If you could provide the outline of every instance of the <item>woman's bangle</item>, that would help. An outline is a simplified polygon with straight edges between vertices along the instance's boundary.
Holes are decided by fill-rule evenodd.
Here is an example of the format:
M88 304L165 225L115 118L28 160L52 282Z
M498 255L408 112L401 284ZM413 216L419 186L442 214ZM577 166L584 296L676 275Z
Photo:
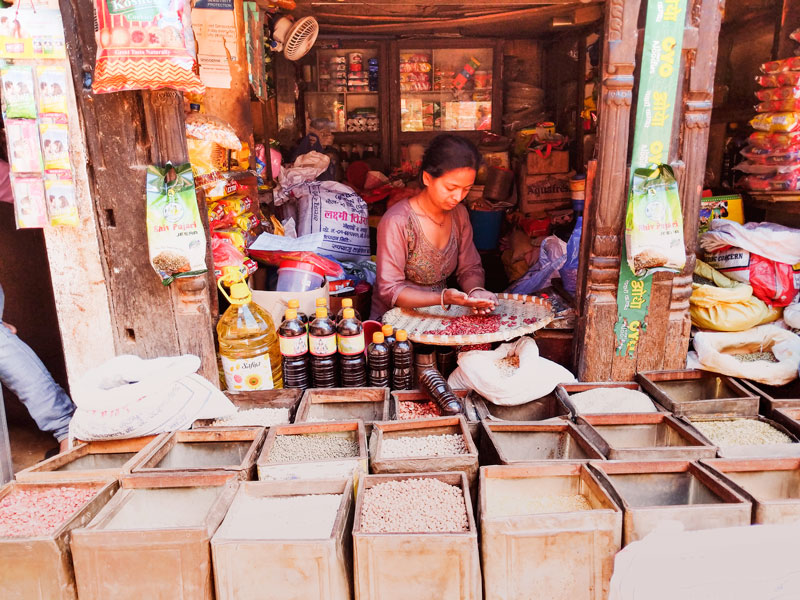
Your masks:
M470 296L475 291L479 290L484 291L488 291L483 287L478 286L473 288L468 292L468 294L466 295Z
M441 308L445 311L449 311L451 307L451 305L444 306L444 295L447 290L447 288L443 288L443 289L440 296L440 304Z

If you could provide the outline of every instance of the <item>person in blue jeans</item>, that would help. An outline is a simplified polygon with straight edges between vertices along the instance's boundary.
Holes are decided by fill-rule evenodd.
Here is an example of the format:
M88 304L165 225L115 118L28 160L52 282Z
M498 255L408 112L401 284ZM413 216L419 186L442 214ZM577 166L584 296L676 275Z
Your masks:
M68 434L69 424L75 408L68 394L56 383L47 369L31 348L16 336L16 330L13 326L2 321L4 298L2 286L0 287L0 382L18 397L41 430L52 434L60 444L60 451L65 450L68 444Z

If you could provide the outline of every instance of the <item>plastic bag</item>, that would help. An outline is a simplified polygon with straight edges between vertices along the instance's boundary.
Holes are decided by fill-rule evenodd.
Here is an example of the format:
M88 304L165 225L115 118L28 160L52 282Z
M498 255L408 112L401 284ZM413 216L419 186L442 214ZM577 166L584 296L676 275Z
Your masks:
M779 164L761 164L747 160L737 164L734 168L735 171L756 175L771 177L778 175L793 175L797 178L800 165L793 163L783 165Z
M227 123L221 119L214 116L197 112L192 112L185 118L186 137L213 142L224 148L237 151L242 149L242 145L236 134L235 130Z
M190 93L203 94L206 88L193 70L195 63L193 33L191 29L191 9L189 0L174 0L170 2L118 2L114 0L95 0L95 21L97 33L97 53L93 84L94 94L130 90L171 88Z
M761 71L766 74L774 74L789 71L796 71L800 70L800 57L791 57L779 60L771 61L764 63L760 66Z
M789 71L770 75L762 75L755 78L757 85L767 88L772 88L784 86L795 86L800 84L800 72L796 71Z
M292 167L282 167L278 179L279 185L274 191L274 206L280 206L295 198L293 191L300 186L315 179L327 170L330 164L330 157L317 151L312 151L297 157Z
M738 180L737 184L744 189L751 191L796 191L800 185L800 171L795 170L787 173L777 173L770 175L749 175Z
M187 138L187 144L189 160L192 166L195 176L199 176L208 175L222 171L226 169L228 159L226 150L222 147L212 141L200 140L192 138Z
M792 265L775 261L739 248L729 248L715 253L706 253L705 258L707 263L732 279L740 282L749 284L752 288L754 296L769 304L777 306L785 306L791 303L797 292Z
M207 268L205 263L206 241L203 224L200 216L190 164L175 166L169 163L166 167L149 166L147 172L147 228L150 262L164 284L168 285L177 277L193 276L206 272ZM170 182L169 175L174 172L175 177Z
M769 222L740 224L732 221L720 219L713 219L710 224L708 232L699 237L699 245L705 252L717 252L731 247L742 248L751 252L778 262L796 264L800 262L800 230Z
M733 333L700 332L695 335L693 342L697 357L703 369L735 377L741 377L772 386L778 386L788 384L797 378L800 365L800 337L791 332L774 325L763 325L743 332ZM774 363L766 361L744 362L736 359L733 355L738 354L771 351L779 362Z
M511 285L505 292L523 294L532 294L550 285L551 278L566 263L567 257L566 252L567 244L555 236L549 236L542 242L538 259L525 275Z
M627 260L631 270L639 276L658 270L680 271L685 264L685 252L683 236L683 222L677 184L672 169L667 165L660 165L656 168L635 170L627 209L626 224L626 238Z
M800 132L780 133L772 133L757 131L748 136L748 141L752 147L773 151L787 151L800 149Z
M18 118L25 119L35 119L37 115L36 103L34 93L35 86L32 67L27 65L9 65L0 69L0 78L2 78L2 101L4 119Z
M800 99L800 87L794 86L781 86L783 87L759 89L755 93L756 97L762 102L794 99Z
M800 99L794 99L784 98L786 99L769 100L758 103L755 108L756 112L760 113L775 112L794 112L800 110Z
M750 145L740 151L740 154L753 163L765 165L795 165L800 162L800 147L789 149L765 149Z
M70 423L70 438L85 440L132 438L189 428L196 419L226 417L236 412L236 407L214 386L196 373L201 363L198 357L191 355L144 360L133 355L120 355L86 373L73 388L72 397L77 407Z
M770 133L781 133L794 132L800 130L800 113L792 112L770 112L768 113L759 113L754 118L749 121L750 126L757 131L762 131Z
M46 226L48 221L48 216L45 201L45 190L44 183L40 176L12 175L10 179L13 193L16 225L18 229L27 228L42 228Z
M67 99L66 92L67 88L66 77L66 70L63 66L57 65L39 65L37 68L37 77L39 93L38 96L38 110L41 115L66 115L67 111Z
M458 357L458 367L451 375L447 382L454 389L472 389L492 403L505 406L514 406L535 400L549 394L559 383L569 383L575 381L574 376L566 369L556 363L540 357L537 345L531 337L522 337L514 343L503 344L495 350L491 351L476 350L460 353ZM511 357L519 357L519 366L511 376L505 375L497 363L502 360Z
M786 325L793 329L800 329L800 303L793 303L788 306L784 309L783 316L784 321Z
M576 293L578 272L580 255L580 246L583 220L579 215L574 229L567 243L566 262L559 272L564 288L568 293L573 295Z
M68 174L62 178L45 179L45 191L47 202L47 208L51 226L72 226L74 227L79 225L79 218L74 184Z

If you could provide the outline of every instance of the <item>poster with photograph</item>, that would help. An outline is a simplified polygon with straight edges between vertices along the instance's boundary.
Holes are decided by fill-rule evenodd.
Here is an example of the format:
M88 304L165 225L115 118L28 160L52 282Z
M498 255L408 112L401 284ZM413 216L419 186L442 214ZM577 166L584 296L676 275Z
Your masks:
M2 100L4 118L13 118L36 119L36 103L34 93L33 67L26 65L8 65L0 68L0 80L2 92L0 96Z
M21 119L9 119L5 121L9 161L12 173L40 173L42 169L42 153L39 141L39 131L35 120Z
M56 114L67 115L67 100L66 91L67 89L66 70L64 66L54 65L38 65L37 70L38 111L41 116Z
M21 176L12 176L11 184L14 202L16 225L18 229L27 228L42 228L48 224L48 215L45 203L45 196L44 183L41 177Z
M44 166L45 170L66 170L70 169L69 149L69 135L68 126L65 124L42 122L39 127L41 136L42 152L44 159Z
M54 226L66 225L75 226L79 224L77 207L74 186L71 179L58 178L60 179L49 179L45 180L45 187L47 203L47 210L49 214L50 224Z
M17 2L7 8L0 9L0 58L13 59L62 59L66 57L63 27L58 0L28 0L24 2Z

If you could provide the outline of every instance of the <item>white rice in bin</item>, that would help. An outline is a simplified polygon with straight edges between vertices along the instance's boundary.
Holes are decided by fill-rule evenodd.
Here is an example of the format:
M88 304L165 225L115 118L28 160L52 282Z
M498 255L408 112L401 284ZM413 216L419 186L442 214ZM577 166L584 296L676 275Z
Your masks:
M636 413L652 413L658 412L652 400L645 394L639 391L620 387L601 387L568 396L578 414Z
M232 504L225 519L217 532L220 537L243 539L326 539L331 535L342 497L342 494L317 494L300 496L255 497L246 495L239 496Z

